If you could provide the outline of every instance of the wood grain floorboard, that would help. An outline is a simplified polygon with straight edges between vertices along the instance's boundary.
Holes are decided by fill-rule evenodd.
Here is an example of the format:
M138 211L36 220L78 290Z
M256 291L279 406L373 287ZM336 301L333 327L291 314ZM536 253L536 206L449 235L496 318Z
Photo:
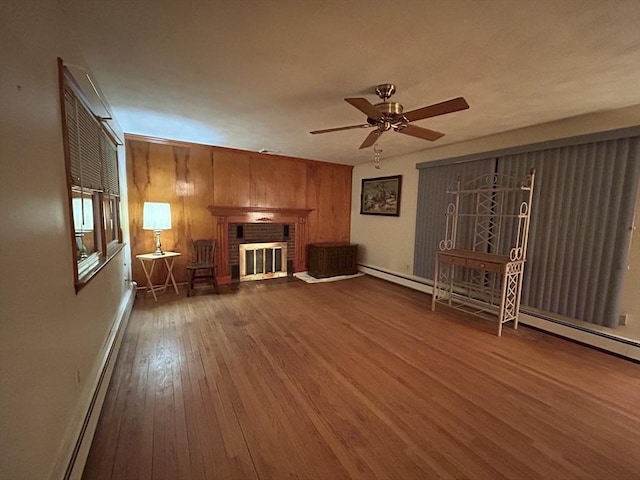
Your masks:
M138 299L125 334L85 470L83 479L488 479L640 479L640 365L535 330L506 328L501 339L495 336L495 324L441 308L431 313L430 296L367 276L339 282L310 284L291 279L242 284L238 289L222 288L220 295L162 296L158 304L149 299Z

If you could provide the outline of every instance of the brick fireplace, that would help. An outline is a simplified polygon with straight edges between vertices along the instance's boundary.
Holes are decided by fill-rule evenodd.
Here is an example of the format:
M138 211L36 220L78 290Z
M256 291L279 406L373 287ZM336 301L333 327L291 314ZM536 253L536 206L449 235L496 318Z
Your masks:
M231 277L231 281L236 281L242 277L244 273L240 267L242 260L239 255L240 245L271 243L276 242L286 244L286 271L290 274L294 273L295 250L295 224L253 223L228 223L228 254Z
M214 218L217 244L218 283L228 283L239 278L239 245L246 243L279 242L287 242L287 272L292 273L306 270L306 251L307 239L306 224L308 216L312 209L256 207L228 207L212 206L209 209Z

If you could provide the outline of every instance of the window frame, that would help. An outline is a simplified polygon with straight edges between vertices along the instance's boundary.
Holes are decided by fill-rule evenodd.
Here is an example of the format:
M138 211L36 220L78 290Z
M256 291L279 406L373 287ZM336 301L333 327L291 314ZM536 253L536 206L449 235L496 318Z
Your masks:
M58 73L62 128L69 214L69 227L75 290L76 294L94 278L124 246L121 225L120 186L119 181L118 140L105 126L102 118L94 113L90 103L71 73L65 66L62 59L58 57ZM98 153L100 165L92 165L100 171L100 185L84 186L81 177L79 181L74 181L72 170L72 146L70 141L66 99L67 90L74 96L77 107L85 109L95 122L98 131L97 144L92 145ZM79 258L78 235L75 230L73 200L78 194L82 197L90 197L92 201L95 251L83 258ZM110 219L113 227L107 230L106 222ZM105 205L111 210L108 217ZM82 166L83 157L78 160ZM113 148L110 153L107 148Z

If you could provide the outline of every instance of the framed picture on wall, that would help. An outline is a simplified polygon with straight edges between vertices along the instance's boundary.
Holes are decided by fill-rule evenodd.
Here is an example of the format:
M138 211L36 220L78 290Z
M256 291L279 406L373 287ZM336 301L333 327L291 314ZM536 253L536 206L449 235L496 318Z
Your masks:
M361 200L360 214L371 215L399 216L400 212L401 186L402 175L381 177L366 179L362 179Z

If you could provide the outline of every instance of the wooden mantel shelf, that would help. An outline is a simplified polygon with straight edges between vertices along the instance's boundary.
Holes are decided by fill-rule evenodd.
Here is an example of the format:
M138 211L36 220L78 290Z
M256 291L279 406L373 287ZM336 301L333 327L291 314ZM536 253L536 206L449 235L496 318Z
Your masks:
M246 217L246 222L271 221L279 220L283 217L306 217L314 209L292 208L266 207L249 207L227 206L217 206L213 205L208 207L212 215L223 217ZM263 219L257 217L265 217Z

